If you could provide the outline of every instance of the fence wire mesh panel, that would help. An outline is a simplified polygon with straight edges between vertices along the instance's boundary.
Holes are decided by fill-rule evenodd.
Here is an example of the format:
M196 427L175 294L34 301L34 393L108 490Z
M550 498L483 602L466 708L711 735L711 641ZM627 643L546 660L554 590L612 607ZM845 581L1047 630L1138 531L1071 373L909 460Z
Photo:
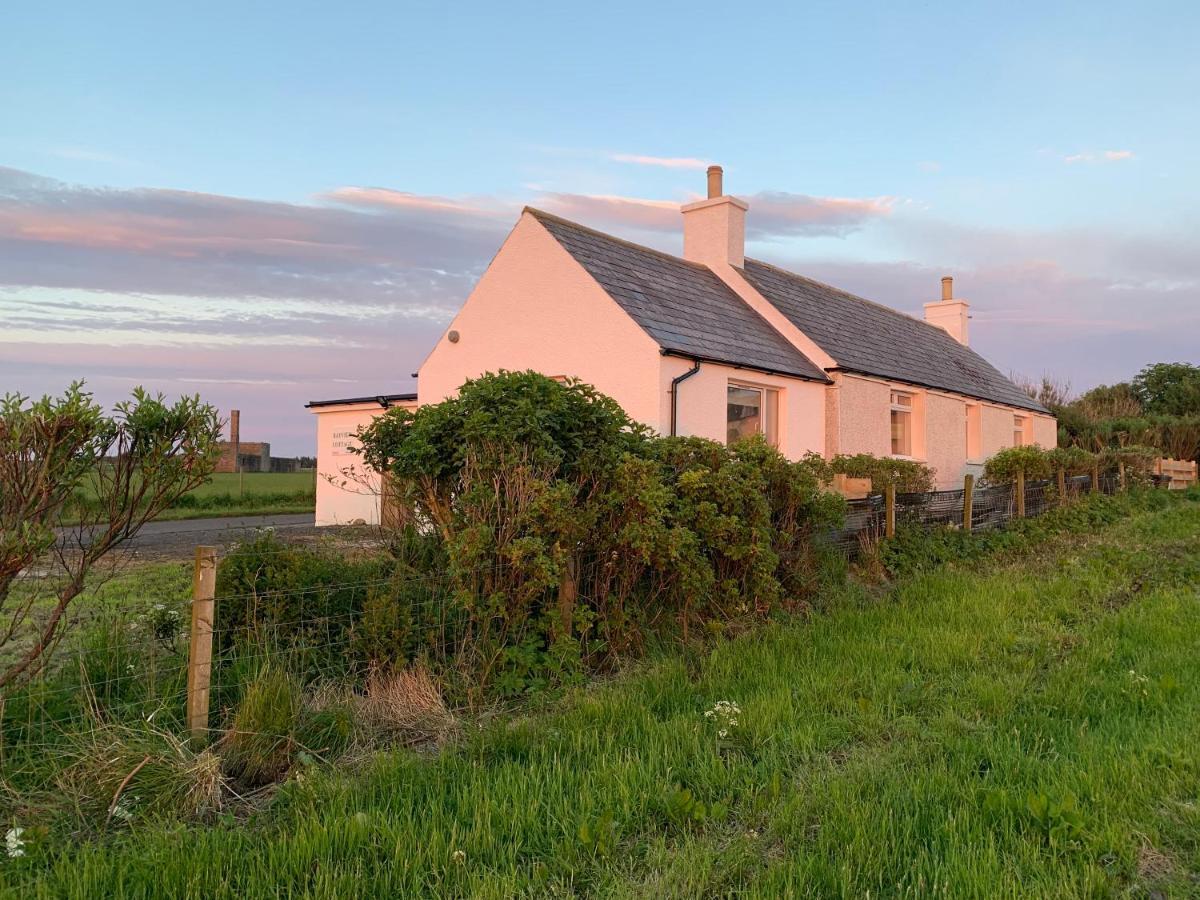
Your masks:
M919 493L898 494L894 502L897 527L964 527L965 490L956 489ZM884 535L885 495L875 494L862 499L847 500L844 526L826 536L826 544L852 557L862 549L864 541L876 540ZM1018 508L1015 483L975 485L972 493L971 530L986 530L1002 527L1018 516ZM1093 480L1090 474L1066 477L1063 483L1064 497L1054 479L1025 482L1024 511L1026 518L1038 517L1068 501L1092 492ZM1117 473L1105 473L1099 477L1096 487L1101 493L1116 494L1121 486Z
M896 500L896 519L898 525L961 525L963 518L964 490L950 490L925 493L898 494Z

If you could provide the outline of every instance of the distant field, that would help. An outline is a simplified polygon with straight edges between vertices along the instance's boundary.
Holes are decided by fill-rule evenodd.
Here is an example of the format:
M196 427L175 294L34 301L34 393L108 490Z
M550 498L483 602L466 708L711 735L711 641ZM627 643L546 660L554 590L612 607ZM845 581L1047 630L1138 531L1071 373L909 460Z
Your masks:
M288 473L215 473L209 481L181 498L159 516L159 520L171 520L244 515L305 513L315 509L315 471ZM94 494L86 492L81 496L84 503L94 499Z
M311 496L315 490L315 471L288 473L249 473L237 474L221 473L212 475L210 482L197 488L191 494L197 498L228 494L235 497L242 496L248 497L261 495L286 493L293 494L306 493Z

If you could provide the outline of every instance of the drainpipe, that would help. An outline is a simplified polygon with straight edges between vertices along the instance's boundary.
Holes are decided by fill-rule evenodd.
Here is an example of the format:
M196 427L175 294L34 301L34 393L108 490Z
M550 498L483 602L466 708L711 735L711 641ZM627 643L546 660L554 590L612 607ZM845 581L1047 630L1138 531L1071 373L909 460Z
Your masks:
M698 373L701 367L699 360L693 360L693 367L680 375L672 379L671 386L671 406L670 429L670 436L677 436L678 391L678 386L684 381Z

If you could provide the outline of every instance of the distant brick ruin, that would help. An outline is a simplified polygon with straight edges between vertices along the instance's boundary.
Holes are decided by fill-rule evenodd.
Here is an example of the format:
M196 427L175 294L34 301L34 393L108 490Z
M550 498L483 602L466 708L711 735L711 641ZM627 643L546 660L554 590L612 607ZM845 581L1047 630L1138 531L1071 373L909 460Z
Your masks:
M229 421L229 440L219 442L220 456L215 469L215 473L290 471L296 469L296 461L288 459L272 459L270 452L270 444L266 442L241 442L240 437L240 410L231 410Z

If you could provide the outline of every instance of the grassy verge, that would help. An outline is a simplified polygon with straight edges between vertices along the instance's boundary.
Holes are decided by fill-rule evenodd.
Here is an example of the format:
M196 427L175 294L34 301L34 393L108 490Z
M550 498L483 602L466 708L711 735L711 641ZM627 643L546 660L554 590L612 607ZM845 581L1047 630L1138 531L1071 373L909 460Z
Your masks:
M808 621L777 624L695 656L666 658L576 695L545 712L473 724L459 744L437 755L386 752L353 774L316 768L287 782L251 819L191 829L153 818L111 824L112 839L80 846L34 841L25 857L0 864L0 878L22 896L546 896L1057 896L1195 893L1200 867L1200 682L1200 504L1165 500L1149 511L1128 504L1121 522L988 561L976 559L911 574L880 590L851 587ZM742 711L723 740L706 712L723 699Z

